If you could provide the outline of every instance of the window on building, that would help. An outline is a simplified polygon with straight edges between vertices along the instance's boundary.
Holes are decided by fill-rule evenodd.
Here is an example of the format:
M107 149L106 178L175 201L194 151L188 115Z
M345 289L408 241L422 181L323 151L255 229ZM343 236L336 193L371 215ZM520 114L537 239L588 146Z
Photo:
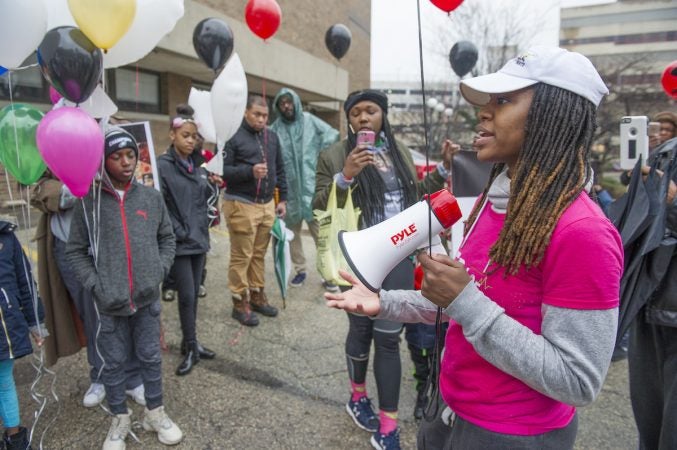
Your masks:
M115 102L121 110L139 111L144 112L157 113L161 113L161 103L160 74L154 72L137 70L122 68L117 68L109 73L110 90Z
M7 100L11 98L15 101L49 103L49 86L47 82L43 77L38 66L34 66L26 69L10 71L0 76L0 98ZM22 67L29 66L37 63L37 57L33 54L23 62Z

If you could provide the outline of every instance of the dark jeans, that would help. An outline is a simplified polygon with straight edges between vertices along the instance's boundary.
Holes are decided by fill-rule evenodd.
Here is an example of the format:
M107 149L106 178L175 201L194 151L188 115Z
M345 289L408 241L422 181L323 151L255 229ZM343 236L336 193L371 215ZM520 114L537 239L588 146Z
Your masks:
M373 368L378 392L379 408L384 411L393 412L398 410L401 376L401 361L399 351L399 337L403 326L402 323L383 320L372 320L371 318L348 313L349 323L349 329L345 346L349 376L354 383L365 383L369 359L370 348L373 340L375 350ZM395 267L383 282L383 289L413 289L413 263L407 258Z
M184 341L189 342L197 341L196 330L197 304L198 294L200 284L206 258L206 254L202 254L176 256L170 272L170 276L174 282L174 287L178 293L178 304L181 327Z
M576 438L578 425L577 414L566 427L541 434L528 436L503 434L489 431L452 414L451 426L447 424L441 419L446 406L440 398L436 417L432 421L422 420L419 429L417 439L417 450L424 450L529 450L564 450L573 449ZM520 405L514 405L517 409Z
M629 354L629 374L631 402L640 440L640 449L670 450L677 449L677 327L654 325L645 321L644 314L640 313L636 317L631 328Z
M76 279L65 257L65 251L66 243L55 237L54 242L54 255L62 280L68 291L74 303L84 327L87 340L87 356L90 369L90 383L101 383L101 370L103 363L97 350L96 337L98 326L98 316L92 295L84 289L80 282ZM142 384L142 378L138 359L132 354L125 364L124 374L126 381L126 389L132 389Z
M111 410L114 414L122 414L127 412L125 387L124 366L131 356L135 355L140 363L141 373L145 390L145 398L149 411L163 405L162 392L161 352L160 343L160 314L161 308L160 301L156 300L152 305L140 308L132 316L112 316L104 314L100 314L101 328L98 343L104 362L102 377L106 392L107 399Z

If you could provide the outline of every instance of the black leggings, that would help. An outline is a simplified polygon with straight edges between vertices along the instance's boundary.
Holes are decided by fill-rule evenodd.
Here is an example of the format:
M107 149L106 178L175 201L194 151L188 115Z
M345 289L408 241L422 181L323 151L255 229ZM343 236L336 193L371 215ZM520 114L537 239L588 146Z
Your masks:
M345 347L349 378L355 383L360 384L365 383L371 345L373 340L375 349L374 362L374 373L378 392L379 408L384 411L393 412L398 410L401 375L401 363L399 351L400 333L402 329L402 323L383 320L373 320L368 317L355 315L348 313L349 327ZM383 289L413 289L413 263L407 258L395 267L383 282Z
M184 341L189 342L197 341L196 332L197 300L200 282L205 262L206 254L197 254L195 255L186 255L176 256L170 272L170 276L174 281L174 287L178 293L178 305L181 327Z

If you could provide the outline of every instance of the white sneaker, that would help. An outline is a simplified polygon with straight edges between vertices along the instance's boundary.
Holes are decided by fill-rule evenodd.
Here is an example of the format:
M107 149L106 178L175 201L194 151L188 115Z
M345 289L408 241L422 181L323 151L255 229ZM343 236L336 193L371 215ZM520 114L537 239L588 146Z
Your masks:
M153 431L157 432L158 440L165 445L174 445L179 443L183 438L183 434L179 427L168 417L164 410L164 405L151 410L145 409L144 419L142 423L143 427L146 431Z
M92 383L86 393L83 399L83 405L89 408L94 407L100 404L104 399L106 395L104 385L99 383Z
M134 400L137 404L142 406L146 406L145 393L145 389L143 383L130 390L126 390L126 394Z
M105 441L103 445L103 450L126 450L126 445L125 440L130 430L131 422L131 412L128 410L127 414L120 414L113 416L112 423Z

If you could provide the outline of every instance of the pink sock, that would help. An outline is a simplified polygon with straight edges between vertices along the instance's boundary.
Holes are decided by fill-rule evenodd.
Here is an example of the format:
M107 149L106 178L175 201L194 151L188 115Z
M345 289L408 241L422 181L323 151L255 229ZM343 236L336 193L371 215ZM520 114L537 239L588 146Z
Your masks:
M387 412L379 409L379 414L380 424L379 433L386 435L391 432L397 428L397 418L398 414L397 411L393 412Z
M367 396L366 389L366 383L363 383L359 384L352 381L351 380L351 385L352 395L351 400L353 401L357 401L362 398Z

